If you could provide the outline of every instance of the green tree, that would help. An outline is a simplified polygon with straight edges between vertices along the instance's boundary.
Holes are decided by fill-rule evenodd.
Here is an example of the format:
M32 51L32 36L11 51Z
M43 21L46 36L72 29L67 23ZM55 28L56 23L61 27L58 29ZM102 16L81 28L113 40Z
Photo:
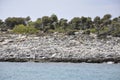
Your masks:
M42 22L43 26L47 26L50 22L50 18L47 16L43 16L42 18Z
M117 17L113 19L111 25L110 29L110 33L111 35L116 37L120 37L120 17Z
M4 23L3 22L0 18L0 25Z
M42 19L42 24L43 30L45 33L48 29L49 27L50 29L50 23L51 21L49 17L47 16L43 16Z
M106 14L103 16L103 20L108 20L113 16L110 14Z
M94 28L96 29L98 36L99 34L101 22L101 20L99 16L96 16L94 19Z
M27 26L30 20L31 20L30 16L28 16L25 18L25 22Z
M54 14L52 14L50 18L52 23L54 22L58 22L58 19L56 15Z
M86 24L87 18L82 16L81 19L81 24L80 24L82 29L84 30L88 27L86 27L87 25Z
M7 27L5 23L0 19L0 27L1 31L7 31Z
M92 28L93 28L93 23L91 18L89 16L86 21L86 27L87 29Z
M6 24L8 28L12 29L16 26L14 25L18 25L21 24L26 25L25 20L24 18L18 17L11 17L13 18L10 17L6 19L5 20L5 24Z
M28 16L24 19L27 21L30 21L31 20L30 16Z
M112 14L105 14L107 15L103 15L105 16L101 19L104 26L107 26L111 24L111 20L110 20L112 16L110 15Z
M79 30L80 28L81 19L78 17L74 17L70 22L74 29L75 29Z
M49 26L50 24L50 29L55 29L57 27L58 23L58 19L56 15L54 14L52 14L50 18L51 22L50 20Z
M59 22L59 26L63 28L64 29L66 29L68 24L67 21L67 19L61 18Z
M34 22L33 21L33 25L36 26L34 27L40 30L43 30L42 21L42 20L43 19L39 18Z

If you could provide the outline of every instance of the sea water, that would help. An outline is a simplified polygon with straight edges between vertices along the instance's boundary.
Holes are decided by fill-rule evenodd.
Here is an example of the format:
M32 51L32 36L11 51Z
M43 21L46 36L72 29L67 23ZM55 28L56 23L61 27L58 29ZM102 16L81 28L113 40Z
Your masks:
M100 64L88 63L38 63L28 62L24 63L8 62L0 62L0 80L120 80L120 64L108 64L104 63Z

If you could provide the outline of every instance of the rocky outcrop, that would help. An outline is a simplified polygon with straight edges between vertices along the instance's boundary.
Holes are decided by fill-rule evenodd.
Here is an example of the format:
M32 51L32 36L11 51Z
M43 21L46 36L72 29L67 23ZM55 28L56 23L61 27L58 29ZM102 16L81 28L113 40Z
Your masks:
M22 35L8 34L0 35L0 61L9 61L16 62L14 61L21 62L31 61L40 62L89 62L89 63L93 62L97 63L106 62L112 61L117 63L120 62L120 38L108 36L107 38L103 39L97 39L96 35L94 34L86 35L81 32L76 32L75 35L68 35L60 34L56 33L44 36L29 35Z

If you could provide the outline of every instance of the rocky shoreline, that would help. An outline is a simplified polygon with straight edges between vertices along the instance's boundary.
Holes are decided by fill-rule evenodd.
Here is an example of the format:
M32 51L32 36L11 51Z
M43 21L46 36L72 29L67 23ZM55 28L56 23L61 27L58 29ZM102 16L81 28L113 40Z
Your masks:
M68 35L57 33L57 32L52 34L41 36L33 35L7 34L0 34L0 60L1 62L5 61L14 62L26 62L30 61L37 62L74 62L74 63L78 62L97 63L107 62L111 61L115 63L120 63L120 39L119 37L115 37L107 36L107 38L103 39L98 39L95 34L85 35L84 33L83 35L81 31L79 32L75 32L75 35Z

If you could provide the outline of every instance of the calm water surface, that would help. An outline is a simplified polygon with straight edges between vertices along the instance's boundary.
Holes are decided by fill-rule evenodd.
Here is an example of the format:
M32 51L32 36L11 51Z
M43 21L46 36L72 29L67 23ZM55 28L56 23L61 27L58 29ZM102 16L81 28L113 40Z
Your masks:
M30 62L24 63L16 63L4 62L0 62L0 80L120 80L120 64L95 64L79 63L34 63Z

